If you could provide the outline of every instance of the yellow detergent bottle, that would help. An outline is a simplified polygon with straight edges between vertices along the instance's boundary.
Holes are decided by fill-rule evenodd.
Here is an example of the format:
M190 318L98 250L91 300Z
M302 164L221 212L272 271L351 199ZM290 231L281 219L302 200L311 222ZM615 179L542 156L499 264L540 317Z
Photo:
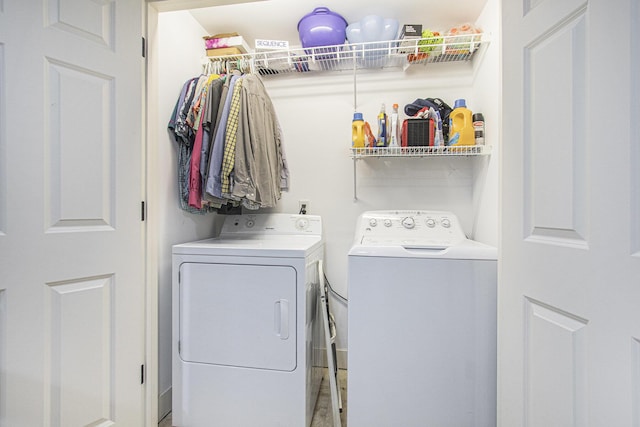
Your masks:
M352 124L352 148L365 148L365 133L364 126L365 126L362 113L355 112Z
M467 109L465 99L458 99L455 102L453 111L449 114L449 146L464 146L475 145L475 131L474 129L471 110Z

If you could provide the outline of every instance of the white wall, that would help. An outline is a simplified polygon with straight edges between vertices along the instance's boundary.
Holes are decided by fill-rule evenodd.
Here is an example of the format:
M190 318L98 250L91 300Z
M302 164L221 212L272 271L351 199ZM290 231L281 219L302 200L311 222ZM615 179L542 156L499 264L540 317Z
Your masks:
M502 97L501 88L501 79L500 0L488 0L483 11L477 21L477 25L489 33L491 41L487 49L483 51L483 57L478 68L473 85L476 111L483 113L486 125L485 132L487 139L487 143L492 145L491 156L485 159L476 172L476 179L474 185L474 208L475 214L472 238L497 247L499 239L499 175L500 151L502 140L500 132L501 128L502 112L499 101Z
M284 134L284 143L291 175L291 189L272 212L297 212L299 199L311 200L309 213L322 215L326 242L325 267L328 279L337 292L347 297L347 257L358 215L367 210L386 209L427 209L450 210L458 215L467 235L491 245L498 242L498 195L499 93L498 0L489 0L482 24L484 30L492 32L495 39L480 59L481 67L474 73L470 64L432 64L403 71L375 70L357 75L357 104L354 108L354 81L351 71L325 74L292 74L263 78L276 109ZM166 124L183 82L199 72L202 53L202 30L186 12L160 13L158 28L158 86L149 90L157 92L157 182L159 197L157 213L161 218L159 226L160 344L160 392L166 391L170 383L170 247L172 243L190 240L210 232L214 216L200 217L182 213L177 209L174 148L166 136ZM351 122L354 109L362 113L376 131L375 118L383 102L390 113L392 103L398 103L402 114L403 107L415 98L440 97L452 105L457 98L465 98L470 109L483 112L487 123L487 144L494 145L492 157L373 159L357 161L357 201L353 196L354 162L349 156ZM337 345L343 366L347 344L347 307L334 297L331 302L337 321L338 334Z
M350 156L351 136L351 122L353 115L353 75L349 72L322 76L287 76L265 79L265 84L274 103L284 134L286 152L292 176L291 192L284 194L277 211L294 212L298 207L298 199L311 200L309 213L322 215L326 245L325 261L328 280L339 294L347 297L347 255L352 242L357 218L363 211L383 209L425 209L452 210L458 215L467 233L472 233L474 213L473 209L474 165L483 159L446 157L438 158L372 159L357 161L357 200L354 201L353 161ZM473 107L470 73L458 73L462 67L433 64L429 69L411 70L416 72L384 71L357 75L358 103L357 110L364 113L365 118L376 130L375 118L383 101L389 113L393 103L398 103L401 109L417 98L440 97L452 103L457 98L466 98L469 106ZM344 351L347 346L347 319L346 308L338 299L332 299L332 304L338 327L337 348Z
M150 155L149 165L152 190L150 191L148 217L157 234L158 285L159 335L158 339L159 355L159 417L169 412L171 405L171 248L174 244L213 236L217 214L200 215L190 214L179 209L177 181L177 154L175 144L167 132L167 125L183 84L186 80L197 75L201 68L202 38L206 33L187 11L158 13L157 32L149 36L149 110L150 122L148 139Z

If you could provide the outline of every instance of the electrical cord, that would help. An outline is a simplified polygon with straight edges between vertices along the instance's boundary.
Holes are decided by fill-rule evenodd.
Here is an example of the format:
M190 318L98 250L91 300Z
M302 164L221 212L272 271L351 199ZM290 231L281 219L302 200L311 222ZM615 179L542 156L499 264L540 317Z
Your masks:
M343 296L333 289L326 275L327 274L324 274L324 278L328 288L330 292L334 295L346 305L348 305L348 299Z

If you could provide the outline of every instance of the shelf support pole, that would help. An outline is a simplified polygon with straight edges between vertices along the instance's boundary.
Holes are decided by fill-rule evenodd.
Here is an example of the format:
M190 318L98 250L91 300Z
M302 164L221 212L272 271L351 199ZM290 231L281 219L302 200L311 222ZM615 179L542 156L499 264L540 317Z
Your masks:
M354 155L353 160L353 192L354 202L358 202L357 193L357 170L356 172L357 167L356 166L357 159Z
M353 57L353 97L354 112L357 111L357 52L354 52ZM356 156L353 156L353 192L354 202L358 202L357 193L357 166L356 164L357 160Z
M357 52L354 52L353 57L353 93L354 99L353 97L354 112L357 111L357 58Z

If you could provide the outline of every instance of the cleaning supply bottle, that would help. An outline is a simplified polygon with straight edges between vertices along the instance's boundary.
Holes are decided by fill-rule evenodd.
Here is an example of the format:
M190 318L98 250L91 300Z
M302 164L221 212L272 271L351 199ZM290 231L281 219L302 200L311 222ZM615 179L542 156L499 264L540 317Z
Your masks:
M364 128L365 124L364 122L362 113L355 112L352 123L352 148L365 148L365 132Z
M398 138L398 104L393 104L393 107L391 117L390 136L389 143L389 147L399 147Z
M378 136L376 144L377 147L383 147L387 146L388 142L387 135L388 137L387 128L387 122L388 120L386 112L385 104L383 103L381 107L380 113L378 115Z
M471 110L467 109L465 99L458 99L455 102L453 111L449 114L449 146L464 146L475 145L475 133L473 125L472 114Z
M376 139L372 131L369 123L365 121L364 127L365 137L365 147L372 148L375 146Z
M485 123L484 118L482 113L474 113L472 117L475 135L475 145L485 145Z

